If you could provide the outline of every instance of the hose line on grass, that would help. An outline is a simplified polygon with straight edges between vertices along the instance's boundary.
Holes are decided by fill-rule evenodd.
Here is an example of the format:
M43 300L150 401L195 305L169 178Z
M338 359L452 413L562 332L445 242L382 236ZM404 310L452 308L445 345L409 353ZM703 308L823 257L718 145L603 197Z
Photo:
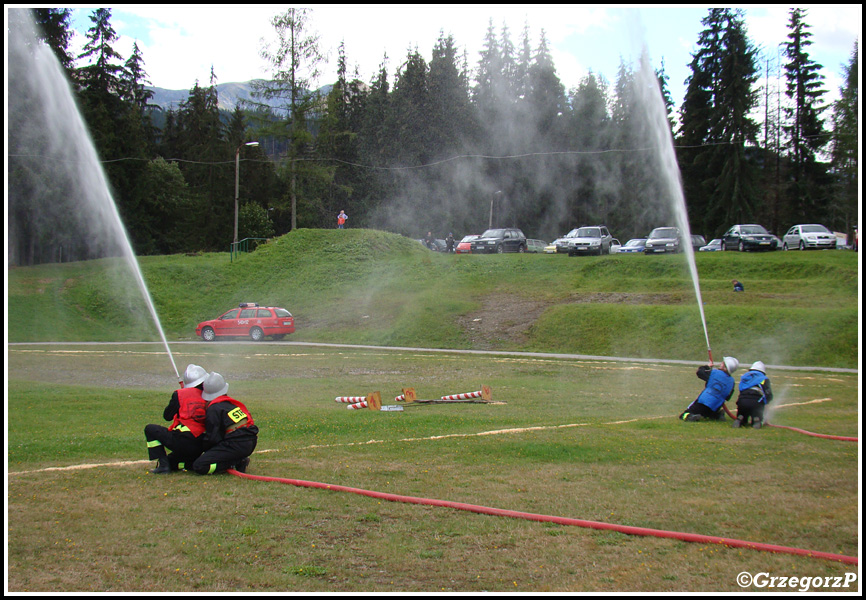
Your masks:
M602 530L610 530L629 535L652 536L704 544L718 544L738 548L743 548L832 560L847 564L858 564L858 557L739 540L698 534L683 533L576 519L536 514L488 507L457 502L413 497L330 484L284 478L252 475L231 469L227 473L243 478L259 481L265 481L305 487L352 493L390 501L443 507L489 515L515 518Z
M857 442L859 441L857 437L850 437L834 435L820 434L788 426L775 425L766 422L766 426L780 428L815 437L834 440Z

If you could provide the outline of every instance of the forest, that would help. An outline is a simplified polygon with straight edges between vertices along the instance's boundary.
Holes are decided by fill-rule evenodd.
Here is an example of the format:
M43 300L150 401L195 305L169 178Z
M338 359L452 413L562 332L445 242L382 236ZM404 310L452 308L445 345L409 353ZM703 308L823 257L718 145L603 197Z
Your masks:
M324 59L306 9L290 8L272 19L279 47L261 49L273 68L271 79L255 83L254 99L228 112L220 110L214 71L207 85L196 83L176 110L154 107L145 61L136 45L128 58L117 53L110 9L94 9L83 53L70 56L69 9L41 8L31 10L39 41L51 48L70 85L97 152L136 255L228 251L236 239L274 237L298 228L334 228L341 209L350 216L348 226L385 230L420 239L429 230L439 237L481 233L488 225L521 227L528 237L551 240L580 225L605 224L622 242L673 222L654 142L659 126L672 138L691 231L711 239L737 223L760 223L779 236L792 224L815 222L852 235L858 216L858 48L853 47L838 101L828 105L820 65L810 58L811 34L806 10L791 8L774 80L769 61L749 39L742 9L708 8L689 68L686 93L676 115L663 65L621 63L612 80L590 71L573 90L563 88L544 33L534 37L527 26L515 37L506 25L489 24L479 58L468 57L454 38L443 33L427 55L411 49L392 72L385 56L374 79L364 82L350 72L351 57L338 48L338 80L317 89L307 76ZM76 205L53 180L51 161L38 161L40 143L29 137L33 98L15 90L22 66L9 61L8 206L9 265L25 265L92 258L99 254L64 219ZM645 109L648 94L663 104L668 118L655 124ZM24 10L10 10L10 28L14 29Z

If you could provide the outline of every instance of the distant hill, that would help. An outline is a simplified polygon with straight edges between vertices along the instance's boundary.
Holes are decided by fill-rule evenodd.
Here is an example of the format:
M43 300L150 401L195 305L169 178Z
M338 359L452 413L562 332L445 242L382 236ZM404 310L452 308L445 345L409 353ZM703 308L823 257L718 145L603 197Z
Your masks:
M253 100L254 81L261 80L253 80L246 82L234 82L217 84L216 88L218 95L220 109L229 112L233 111L239 102ZM147 88L155 93L150 102L166 111L172 109L177 110L182 102L189 97L189 89L177 90L171 90L155 87ZM269 101L268 104L271 108L278 109L283 107L283 103L278 101ZM327 94L333 86L329 84L317 90L322 94ZM259 98L258 102L263 102Z

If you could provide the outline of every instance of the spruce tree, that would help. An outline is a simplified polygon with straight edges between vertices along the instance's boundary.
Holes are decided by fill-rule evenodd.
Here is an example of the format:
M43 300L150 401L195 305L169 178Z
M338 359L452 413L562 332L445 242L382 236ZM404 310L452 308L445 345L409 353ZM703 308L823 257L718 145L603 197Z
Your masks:
M791 165L791 175L789 199L792 211L798 220L820 222L826 197L821 184L825 182L825 169L819 162L819 155L829 140L821 116L826 108L822 103L824 94L823 77L820 73L822 66L810 58L808 50L811 45L809 26L805 21L806 13L803 9L795 8L790 11L788 40L784 45L787 62L784 66L786 78L786 95L793 104L785 109L786 123L784 129L788 136L788 153Z

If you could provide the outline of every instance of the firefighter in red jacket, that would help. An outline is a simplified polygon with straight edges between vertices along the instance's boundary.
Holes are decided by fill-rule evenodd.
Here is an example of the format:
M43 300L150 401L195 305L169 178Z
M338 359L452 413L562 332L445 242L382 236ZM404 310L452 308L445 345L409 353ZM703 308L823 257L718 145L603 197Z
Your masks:
M157 466L149 472L156 474L162 474L186 468L202 453L206 401L202 397L203 383L207 374L206 370L198 365L190 364L184 373L183 378L184 387L174 392L163 414L164 419L173 421L168 428L153 424L147 425L144 431L147 443L149 458L157 461ZM166 448L173 452L167 455Z
M212 371L204 380L202 397L208 402L206 409L204 451L193 463L193 470L197 473L204 475L224 472L229 469L245 472L257 443L258 428L254 423L253 417L244 404L227 395L228 385L222 375Z

